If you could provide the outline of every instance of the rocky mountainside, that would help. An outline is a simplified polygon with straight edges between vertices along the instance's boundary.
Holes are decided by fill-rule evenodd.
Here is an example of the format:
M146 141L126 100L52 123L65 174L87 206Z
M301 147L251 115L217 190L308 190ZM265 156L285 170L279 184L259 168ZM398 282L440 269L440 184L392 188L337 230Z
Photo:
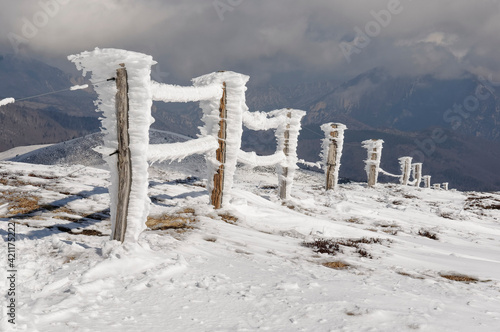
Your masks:
M94 112L93 102L95 98L91 91L69 91L18 102L0 108L0 152L19 145L51 143L59 142L97 131L99 127L98 114ZM11 97L20 99L50 92L66 89L78 83L60 70L35 60L11 55L0 55L0 99Z
M388 171L397 172L397 157L413 154L423 160L425 172L433 175L435 180L442 182L449 181L459 189L500 190L500 180L496 172L500 163L500 87L494 84L483 85L477 78L469 77L456 80L437 80L430 77L408 78L395 78L382 69L374 69L340 85L333 82L306 83L275 86L254 86L250 81L247 93L247 101L250 111L269 111L275 109L289 107L306 110L299 146L299 157L311 161L317 161L320 147L320 139L324 136L318 126L327 122L341 122L348 126L341 176L358 180L364 179L363 162L365 151L359 146L362 139L381 138L385 140L383 160ZM95 96L91 91L83 90L55 94L9 105L0 108L0 152L19 145L53 143L63 141L99 131L100 122L93 103ZM83 78L74 79L57 69L35 60L5 55L0 57L0 98L10 97L19 98L67 88L74 84L81 84ZM194 137L198 132L198 126L202 125L200 111L197 103L167 103L154 102L152 113L156 121L152 127ZM244 130L243 148L262 154L272 153L276 147L273 133ZM446 140L436 143L432 138L433 128L445 128ZM482 96L478 105L471 104L476 96ZM463 105L453 111L454 105Z

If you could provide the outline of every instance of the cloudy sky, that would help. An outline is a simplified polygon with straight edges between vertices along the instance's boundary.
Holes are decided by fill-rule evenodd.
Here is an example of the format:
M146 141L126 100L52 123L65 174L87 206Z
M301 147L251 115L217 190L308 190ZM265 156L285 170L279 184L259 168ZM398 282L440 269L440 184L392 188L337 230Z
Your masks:
M259 83L283 80L345 80L374 67L384 66L395 75L414 75L431 74L441 78L456 78L468 72L500 78L500 0L254 0L40 0L0 0L2 5L0 13L0 53L15 53L39 58L62 67L69 66L65 56L100 47L124 48L153 55L160 65L156 70L156 76L165 82L186 83L190 78L219 70L232 70L251 75L251 81Z

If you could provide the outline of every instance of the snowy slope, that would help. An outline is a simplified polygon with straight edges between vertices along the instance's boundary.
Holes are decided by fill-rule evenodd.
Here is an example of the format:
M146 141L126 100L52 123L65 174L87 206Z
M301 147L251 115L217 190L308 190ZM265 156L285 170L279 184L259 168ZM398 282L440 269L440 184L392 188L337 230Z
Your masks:
M154 225L142 234L138 244L122 246L109 240L110 228L107 170L80 166L49 166L0 161L0 205L9 204L1 216L2 236L6 242L7 222L16 222L18 331L413 331L496 331L500 323L500 194L429 190L387 184L368 190L363 183L340 185L337 193L323 192L323 178L318 174L298 171L292 200L284 205L277 198L277 176L271 171L238 169L232 206L224 211L214 211L209 206L202 165L188 161L183 168L163 165L150 169L151 218L173 220L163 230ZM314 248L303 246L320 238L336 242L339 250L335 255L315 252ZM464 275L477 279L464 282L446 279L441 275ZM349 266L343 269L333 269L321 265L328 262L340 262ZM3 313L2 330L11 329ZM0 259L6 261L6 250L1 250Z
M89 166L105 165L100 154L94 151L94 148L103 144L103 133L95 133L86 136L56 144L35 146L17 147L7 151L0 153L0 160L7 160L19 162L50 165L65 164L79 164ZM186 141L191 138L186 136L166 131L150 129L150 144L173 143Z

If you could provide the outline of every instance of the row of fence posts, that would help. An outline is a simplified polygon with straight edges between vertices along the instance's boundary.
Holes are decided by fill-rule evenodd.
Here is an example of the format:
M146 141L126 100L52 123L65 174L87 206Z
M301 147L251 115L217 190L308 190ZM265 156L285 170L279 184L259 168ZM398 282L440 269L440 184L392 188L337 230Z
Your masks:
M115 227L113 234L113 239L123 242L127 225L127 212L129 204L132 180L132 166L129 146L130 140L128 132L129 124L129 104L127 71L123 63L120 68L116 70L116 107L118 150L115 152L118 156L118 202ZM328 147L324 162L326 182L326 190L333 190L337 187L341 156L344 138L345 125L338 123L328 123L323 126L326 135L325 139ZM224 179L224 171L226 156L227 122L227 99L226 86L224 82L219 106L219 133L218 138L219 146L216 152L216 158L220 165L213 177L214 185L211 195L211 203L216 210L222 207ZM362 143L367 150L368 157L365 163L368 180L368 187L373 187L377 184L380 168L381 155L383 146L383 140L372 139ZM425 188L431 188L431 176L422 174L422 163L411 164L412 157L401 157L400 160L402 172L400 180L401 185L409 185L410 174L413 170L414 180L413 185L418 187L423 180ZM286 199L291 194L287 192L288 167L283 167L279 185L279 195L281 199ZM289 153L290 124L288 123L284 132L284 145L283 152L287 157ZM448 191L448 183L442 183L442 188ZM433 184L434 189L441 188L441 184ZM291 118L290 111L286 117Z

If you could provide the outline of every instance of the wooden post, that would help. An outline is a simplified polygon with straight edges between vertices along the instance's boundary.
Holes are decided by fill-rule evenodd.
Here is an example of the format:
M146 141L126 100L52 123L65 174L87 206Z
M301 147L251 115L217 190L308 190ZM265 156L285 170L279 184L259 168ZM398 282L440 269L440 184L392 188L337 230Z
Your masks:
M116 215L115 226L112 232L112 239L124 242L127 226L128 209L130 198L130 194L132 182L132 171L131 156L129 146L130 139L128 131L129 125L129 108L128 85L128 80L127 71L124 64L120 64L121 68L117 69L116 84L117 89L116 100L116 108L118 143L117 155L118 159L117 163L118 169L118 198Z
M447 182L443 183L442 184L442 188L447 191L449 190L449 183Z
M280 199L285 200L287 197L287 188L288 170L289 172L288 167L283 167L282 170L282 176L281 181L279 186L280 190ZM289 145L290 131L289 133L290 126L290 122L289 122L292 116L292 112L288 112L287 115L287 122L286 129L284 132L284 147L283 151L285 155L287 160L288 160L289 154Z
M338 182L337 175L335 171L337 164L336 160L337 158L338 148L337 141L331 138L329 146L327 159L326 176L326 190L331 190L335 188ZM339 134L337 131L330 131L330 137L337 138ZM331 124L332 129L337 129L339 125L335 124Z
M412 157L401 157L399 159L401 167L402 174L400 182L403 185L408 185L409 179L410 178L411 166Z
M368 187L374 187L377 183L381 157L384 140L372 139L370 140L366 140L362 142L363 147L367 149L367 154L368 152L367 158L365 161L366 167L365 165L365 170L367 174L368 180Z
M227 83L223 82L223 92L222 97L220 101L219 114L219 132L218 137L219 147L216 152L216 160L220 163L219 167L217 171L214 175L214 187L211 194L211 203L215 209L221 209L223 200L224 174L224 167L226 160L226 148L227 126L227 111L226 106L227 102L226 89L226 84Z
M433 189L441 189L441 184L440 183L437 183L433 184Z
M414 185L416 187L420 187L420 183L422 182L422 163L416 163L414 164L413 165L413 169Z
M374 187L377 183L377 165L373 164L370 167L368 182L368 186L370 187ZM372 161L376 161L378 156L377 152L377 148L374 148L372 153L371 158Z
M431 177L430 175L426 175L422 177L424 182L424 187L430 189L431 187Z

